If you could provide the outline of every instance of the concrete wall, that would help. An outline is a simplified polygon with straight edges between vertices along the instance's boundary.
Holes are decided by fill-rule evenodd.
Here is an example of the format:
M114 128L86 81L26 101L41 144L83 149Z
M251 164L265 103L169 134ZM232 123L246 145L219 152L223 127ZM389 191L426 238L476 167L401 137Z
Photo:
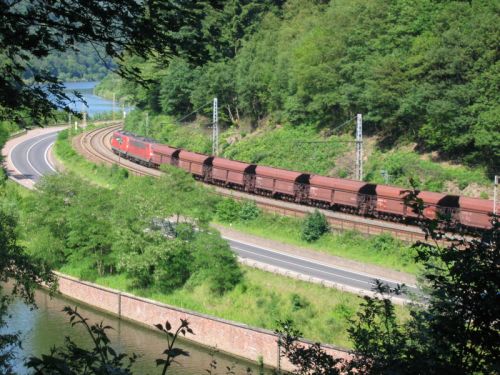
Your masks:
M278 356L277 337L273 332L217 318L164 304L79 280L69 276L58 273L59 281L59 291L64 295L92 306L130 320L144 324L156 330L153 325L159 323L163 324L168 320L175 329L182 319L187 319L196 335L188 335L187 339L202 345L210 347L216 347L218 350L254 361L261 357L266 365L277 366L278 362ZM326 345L323 348L332 355L336 357L348 358L350 356L348 352ZM281 358L281 367L290 370L291 366Z

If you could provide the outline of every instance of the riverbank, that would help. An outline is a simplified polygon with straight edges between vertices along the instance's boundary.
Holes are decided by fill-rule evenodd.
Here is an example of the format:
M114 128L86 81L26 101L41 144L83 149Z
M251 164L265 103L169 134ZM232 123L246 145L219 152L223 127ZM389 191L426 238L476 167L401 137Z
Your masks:
M208 347L256 362L262 360L265 365L276 367L289 371L293 369L290 364L279 357L279 350L277 342L278 336L271 331L262 329L172 306L155 301L83 281L60 273L56 273L59 279L59 292L66 296L87 304L117 316L146 326L155 330L154 324L163 323L168 320L175 328L181 319L187 319L190 323L190 327L194 330L194 335L187 336L186 339ZM321 345L325 351L336 358L350 358L350 352L330 345ZM311 345L310 341L301 341L305 345Z
M68 315L62 310L68 306L76 310L87 319L89 324L97 324L101 322L113 328L106 332L113 348L117 352L127 353L129 355L135 354L139 356L132 368L133 374L158 374L156 359L161 357L167 345L167 339L164 333L138 323L125 319L121 319L117 316L60 294L50 295L45 289L36 289L34 295L37 308L33 310L20 299L15 299L9 307L6 328L7 332L20 332L22 339L22 347L16 348L15 353L16 359L14 365L13 373L20 375L33 375L24 364L25 359L32 356L40 357L49 353L51 347L63 347L65 337L70 337L74 342L83 347L88 348L92 345L91 338L82 325L72 326ZM247 369L251 368L252 374L271 375L271 369L244 359L228 355L212 348L208 348L180 338L177 342L177 347L189 353L189 357L180 356L169 370L170 375L194 375L205 373L214 359L217 363L217 370L225 374L227 367L231 368L235 375L248 375ZM9 290L11 285L7 283L5 290Z
M330 343L347 347L351 345L348 337L346 317L355 315L362 301L360 297L329 288L257 270L243 266L244 275L240 283L224 294L211 293L207 288L207 284L199 279L199 283L194 280L184 287L170 291L168 294L162 293L155 287L147 288L137 287L132 280L127 278L126 274L114 272L97 278L89 273L85 263L78 261L73 262L67 261L57 267L65 273L120 290L203 313L246 324L272 330L276 328L276 320L291 319L295 321L307 338L317 341ZM40 247L48 243L44 238L45 228L32 228L32 234L26 234L26 245L39 256L46 258L51 250L41 252ZM130 176L126 179L119 169L93 166L87 163L89 176L98 172L115 176L121 175L121 186L128 182L142 184L146 180ZM93 197L105 194L108 189L89 194ZM51 221L50 215L43 215L42 221L46 223ZM76 186L86 186L88 180L81 180ZM59 241L52 238L49 242L52 248ZM32 212L20 215L33 218ZM89 184L88 189L96 189L95 184ZM108 217L115 217L109 211ZM22 203L18 206L22 209Z
M110 286L118 290L172 305L233 321L244 322L249 325L274 329L276 325L276 320L291 319L297 322L297 326L304 331L306 337L322 342L332 342L339 344L349 345L347 330L347 318L355 316L361 299L348 293L343 293L330 289L248 268L243 267L245 276L244 281L223 295L218 296L208 291L205 285L191 285L163 294L154 288L148 289L138 289L133 286L124 274L112 274L95 280L97 284ZM80 277L83 270L78 269L78 264L74 263L62 268L64 272ZM106 168L108 174L112 172L119 172L118 168ZM122 184L129 180L136 180L132 176L122 180ZM97 171L94 166L89 171ZM137 178L137 182L145 180ZM91 196L99 196L98 192ZM87 185L82 181L81 185Z

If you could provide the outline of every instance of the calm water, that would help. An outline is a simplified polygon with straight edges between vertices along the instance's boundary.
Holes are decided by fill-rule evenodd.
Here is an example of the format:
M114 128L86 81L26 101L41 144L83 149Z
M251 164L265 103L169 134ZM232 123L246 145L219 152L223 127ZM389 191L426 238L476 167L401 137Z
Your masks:
M161 334L140 325L125 321L64 298L50 298L46 292L39 290L36 294L36 302L39 309L32 310L23 303L19 301L13 304L10 311L11 316L8 320L8 327L1 332L21 331L23 338L23 349L17 352L18 358L16 362L16 374L29 374L28 370L23 365L23 359L31 355L39 356L44 353L48 353L50 348L55 345L60 346L63 342L65 336L70 336L75 341L83 345L88 345L90 340L82 327L70 327L68 316L61 311L65 305L78 306L78 311L92 323L104 321L106 325L111 325L114 329L108 333L115 350L130 354L135 353L142 356L134 366L134 374L158 374L162 372L155 366L155 359L160 358L167 345L165 337ZM184 341L179 346L190 352L190 357L181 359L171 370L169 374L205 374L213 358L217 361L217 374L226 374L226 366L233 367L236 374L245 374L248 367L252 369L252 374L259 374L258 368L253 364L218 353L192 344ZM176 328L177 322L171 321L172 325Z
M75 341L82 345L88 345L90 340L85 331L80 327L71 327L67 315L61 311L65 305L78 306L79 311L93 323L103 321L114 328L109 334L115 350L130 354L135 353L142 356L133 367L135 374L158 374L162 372L155 364L155 359L160 358L167 345L165 337L154 331L140 325L118 319L112 316L93 309L89 307L61 297L51 298L43 291L38 291L35 296L38 309L32 310L21 301L17 301L11 306L7 329L3 329L2 332L21 331L23 338L23 348L17 352L16 373L21 374L29 374L28 370L23 365L24 359L32 355L38 356L48 353L53 346L59 346L63 344L65 336L69 336ZM246 370L249 366L254 374L258 374L259 370L254 364L203 348L184 341L179 346L190 352L190 357L180 359L178 364L170 370L170 374L180 375L195 374L206 374L213 359L217 360L217 368L216 373L224 375L227 371L226 367L234 367L233 371L237 374L246 374ZM69 82L64 84L68 91L79 91L87 102L87 107L82 103L78 102L73 108L78 111L86 110L90 116L104 112L111 112L113 108L112 101L94 95L93 90L98 82ZM115 111L121 111L121 105L116 104ZM172 325L176 328L177 322L171 321ZM132 109L126 108L127 113Z
M72 98L78 102L70 104L70 107L76 111L80 112L85 111L91 116L100 113L113 111L113 104L111 100L105 99L94 94L93 91L98 82L65 82L66 91L70 94L71 99ZM72 93L74 91L78 91L83 97L87 105L78 100ZM115 112L122 112L122 105L117 101L115 104ZM130 107L125 107L126 114L129 113L132 108Z

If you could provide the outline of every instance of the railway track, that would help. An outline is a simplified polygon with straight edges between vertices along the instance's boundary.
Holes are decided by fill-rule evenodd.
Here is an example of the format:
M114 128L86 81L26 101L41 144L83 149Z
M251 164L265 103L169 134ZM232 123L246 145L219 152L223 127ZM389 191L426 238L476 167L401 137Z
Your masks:
M122 127L119 124L93 130L73 138L73 146L88 159L94 162L109 165L118 164L136 175L160 177L163 172L133 163L116 155L112 152L110 140L114 131ZM342 231L349 230L355 230L366 235L376 235L384 233L389 233L405 242L413 242L426 239L420 228L413 226L390 222L327 210L319 209L327 218L332 228ZM302 217L315 210L316 208L245 193L211 185L218 194L240 200L252 200L263 210L288 216Z

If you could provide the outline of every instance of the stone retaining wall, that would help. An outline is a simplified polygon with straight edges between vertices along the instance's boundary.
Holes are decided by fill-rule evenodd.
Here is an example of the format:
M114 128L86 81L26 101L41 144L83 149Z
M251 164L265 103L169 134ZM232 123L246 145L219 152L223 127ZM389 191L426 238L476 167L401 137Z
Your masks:
M190 335L186 338L201 345L216 348L221 351L250 360L255 361L262 357L265 364L276 367L278 363L277 335L270 331L241 324L217 318L164 304L79 280L69 276L58 273L59 281L59 291L64 295L123 318L144 324L154 329L153 325L159 323L163 324L168 320L174 328L180 323L180 319L187 319L196 335ZM330 354L336 357L347 358L351 356L347 351L325 345L324 349ZM286 370L291 370L291 365L282 359L281 367ZM305 346L310 344L304 341Z

